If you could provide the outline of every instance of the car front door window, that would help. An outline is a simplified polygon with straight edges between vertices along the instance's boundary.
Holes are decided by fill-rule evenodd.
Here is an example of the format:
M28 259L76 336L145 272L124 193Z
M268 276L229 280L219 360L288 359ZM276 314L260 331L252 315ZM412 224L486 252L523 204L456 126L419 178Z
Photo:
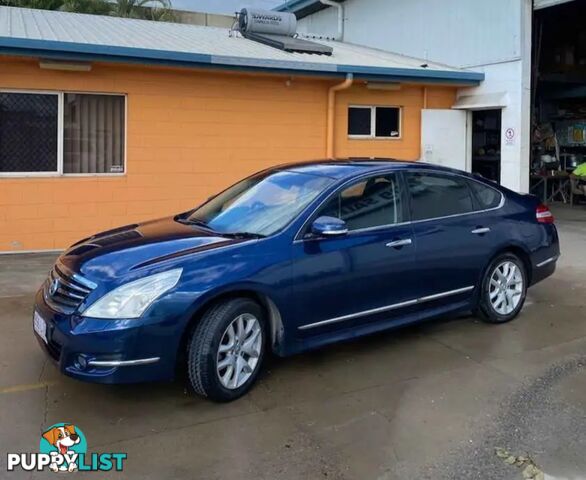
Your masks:
M338 218L346 222L349 231L374 228L403 222L402 194L395 174L385 174L371 177L360 181L344 189L333 196L318 212L316 216L330 216Z

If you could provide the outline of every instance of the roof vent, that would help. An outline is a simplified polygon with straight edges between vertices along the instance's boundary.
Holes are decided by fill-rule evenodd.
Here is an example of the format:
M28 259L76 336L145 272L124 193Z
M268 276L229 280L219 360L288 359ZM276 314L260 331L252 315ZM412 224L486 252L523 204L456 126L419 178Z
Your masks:
M297 20L294 14L290 13L256 9L244 8L238 15L238 29L245 38L265 44L275 48L289 52L331 55L334 50L330 47L306 40L299 39L296 32Z

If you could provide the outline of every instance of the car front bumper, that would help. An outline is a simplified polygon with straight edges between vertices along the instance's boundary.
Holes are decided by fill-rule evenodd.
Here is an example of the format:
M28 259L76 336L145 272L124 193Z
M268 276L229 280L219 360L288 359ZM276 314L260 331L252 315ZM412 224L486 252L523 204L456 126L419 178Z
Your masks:
M171 380L175 374L176 354L180 335L177 323L163 318L158 322L151 318L146 321L141 319L117 320L94 319L75 315L67 315L56 312L46 304L42 290L37 293L35 301L35 312L40 315L46 324L46 341L34 332L41 347L63 374L85 381L100 383L128 383Z

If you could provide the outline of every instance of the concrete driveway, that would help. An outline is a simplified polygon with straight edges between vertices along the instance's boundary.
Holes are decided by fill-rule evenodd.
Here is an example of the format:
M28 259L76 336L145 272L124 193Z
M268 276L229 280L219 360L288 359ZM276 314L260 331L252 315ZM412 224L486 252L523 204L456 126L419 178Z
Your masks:
M521 468L509 465L495 455L495 447L504 447L514 455L528 453L546 473L558 478L586 478L586 276L586 209L557 210L563 253L556 275L531 290L523 313L515 322L498 326L485 325L472 318L448 319L381 335L287 359L275 359L255 389L246 397L228 405L216 405L187 395L181 382L160 385L104 386L85 384L63 377L46 360L31 333L31 312L33 293L46 276L55 255L0 256L0 478L35 478L49 475L6 472L6 452L37 452L41 430L55 423L70 422L80 426L88 439L89 451L117 451L129 453L124 472L92 475L96 478L173 479L424 479L522 479Z

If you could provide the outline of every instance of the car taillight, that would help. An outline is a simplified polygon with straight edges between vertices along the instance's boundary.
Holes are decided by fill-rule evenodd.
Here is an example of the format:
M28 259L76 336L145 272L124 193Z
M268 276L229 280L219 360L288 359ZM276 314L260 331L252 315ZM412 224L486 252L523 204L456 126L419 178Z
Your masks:
M537 222L546 224L550 224L554 223L554 217L548 207L542 204L540 204L536 209L536 216Z

